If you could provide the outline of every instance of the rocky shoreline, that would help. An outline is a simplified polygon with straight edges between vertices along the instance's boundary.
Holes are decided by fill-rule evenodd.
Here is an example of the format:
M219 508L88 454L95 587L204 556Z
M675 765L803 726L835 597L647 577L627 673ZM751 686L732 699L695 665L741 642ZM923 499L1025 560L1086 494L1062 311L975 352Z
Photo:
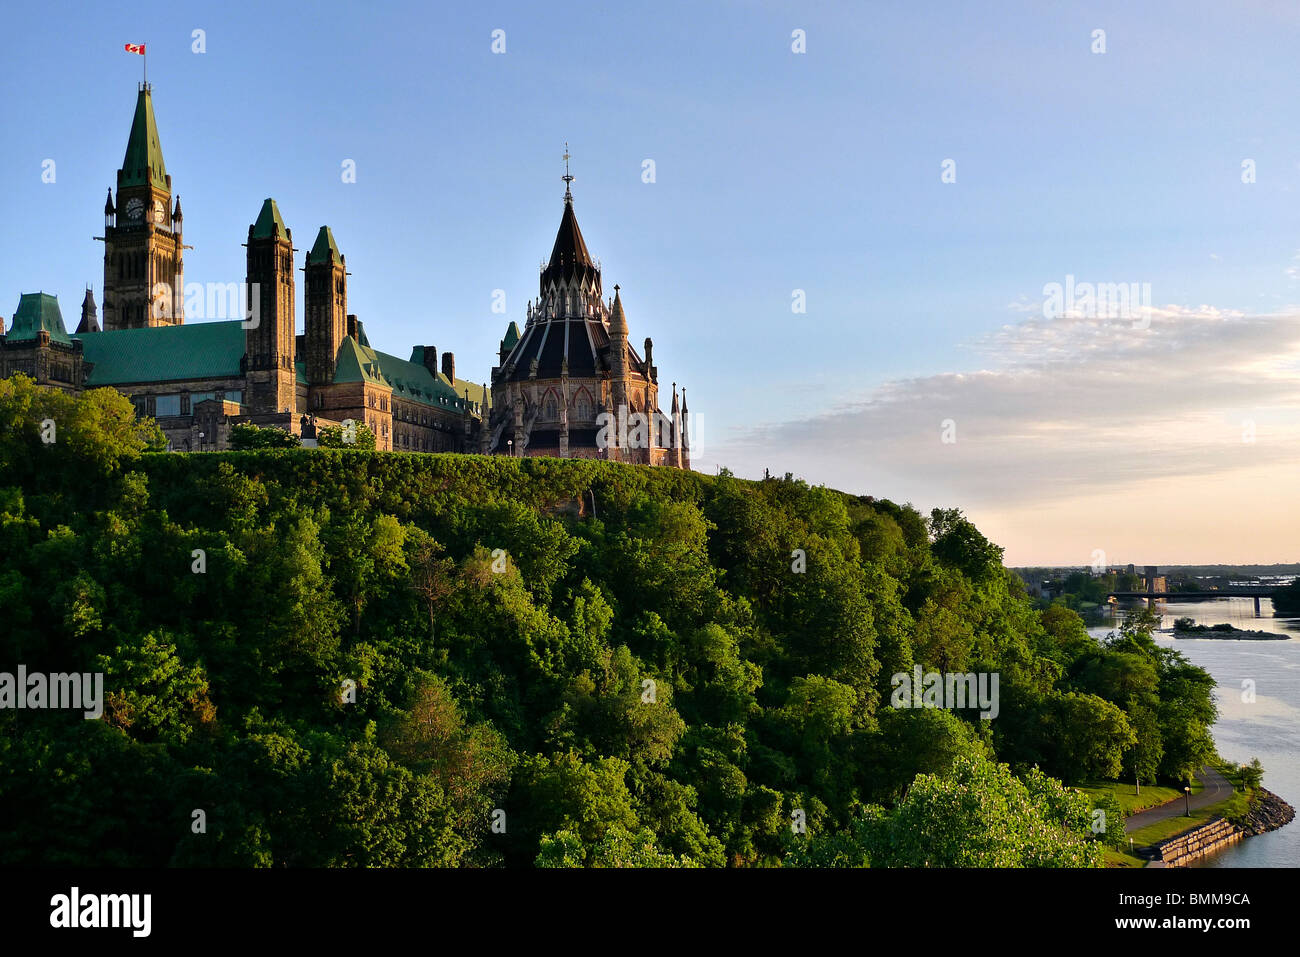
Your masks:
M1260 788L1260 798L1248 813L1244 830L1247 835L1252 836L1278 829L1292 822L1295 817L1295 809L1282 798L1266 789Z
M1259 797L1247 814L1244 825L1239 825L1221 817L1216 817L1207 823L1191 831L1162 841L1146 851L1144 855L1150 858L1149 867L1182 867L1195 860L1213 853L1233 843L1280 828L1290 823L1295 818L1295 810L1283 799L1266 789L1259 788Z

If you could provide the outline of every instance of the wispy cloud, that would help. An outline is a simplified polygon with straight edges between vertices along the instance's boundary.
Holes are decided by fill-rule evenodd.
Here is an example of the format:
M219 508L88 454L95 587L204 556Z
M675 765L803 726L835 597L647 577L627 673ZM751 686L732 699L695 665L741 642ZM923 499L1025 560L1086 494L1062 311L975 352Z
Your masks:
M1048 320L1038 316L1011 323L968 344L981 369L895 380L821 415L751 428L710 450L718 461L741 474L790 471L843 489L929 503L995 510L1021 509L1101 494L1132 495L1145 484L1173 480L1213 496L1212 484L1233 473L1300 465L1300 309L1274 315L1252 315L1211 307L1152 307L1148 329L1127 320L1073 317ZM956 442L942 441L946 421L955 429Z

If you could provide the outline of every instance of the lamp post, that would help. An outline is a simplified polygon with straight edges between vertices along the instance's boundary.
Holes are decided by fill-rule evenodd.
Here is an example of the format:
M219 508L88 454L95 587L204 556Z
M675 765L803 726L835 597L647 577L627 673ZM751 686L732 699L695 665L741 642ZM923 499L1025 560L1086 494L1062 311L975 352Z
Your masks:
M513 457L513 439L508 439L508 453L510 457Z
M1190 786L1185 786L1184 789L1185 793L1186 809L1186 816L1190 818Z

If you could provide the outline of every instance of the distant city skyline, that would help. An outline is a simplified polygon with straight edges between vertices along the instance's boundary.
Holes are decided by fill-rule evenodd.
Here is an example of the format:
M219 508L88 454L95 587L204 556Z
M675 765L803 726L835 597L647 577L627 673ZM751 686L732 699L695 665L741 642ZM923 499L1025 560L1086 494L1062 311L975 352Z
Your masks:
M380 350L422 341L456 353L458 376L486 381L507 323L522 322L561 209L564 143L570 144L576 207L591 251L619 281L631 328L652 331L658 362L688 390L699 433L695 467L754 477L785 472L856 493L964 510L1016 565L1088 565L1099 548L1113 565L1295 562L1300 516L1293 503L1300 444L1300 148L1290 62L1300 36L1300 10L1276 2L1125 5L1012 4L995 16L951 2L932 8L667 3L648 13L589 4L499 4L446 12L395 3L379 24L336 4L281 8L239 3L216 15L144 2L126 18L113 9L16 8L3 111L13 141L0 160L3 177L0 313L9 321L21 292L54 292L72 326L87 282L100 294L102 204L125 147L141 64L122 44L146 42L161 144L186 216L186 281L224 283L243 280L245 235L267 196L275 198L301 250L328 224L349 264L349 302ZM1142 315L1044 315L1045 287L1068 281L1149 286L1152 309Z

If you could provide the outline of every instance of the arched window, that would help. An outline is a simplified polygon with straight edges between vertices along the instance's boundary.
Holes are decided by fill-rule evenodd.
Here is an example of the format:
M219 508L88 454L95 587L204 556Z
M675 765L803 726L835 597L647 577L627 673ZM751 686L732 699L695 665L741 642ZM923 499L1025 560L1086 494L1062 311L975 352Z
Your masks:
M554 393L548 393L543 403L542 419L546 421L554 421L559 419L558 405Z
M581 421L585 421L591 417L591 407L589 399L585 392L580 392L576 398L574 404L574 412L575 418Z

